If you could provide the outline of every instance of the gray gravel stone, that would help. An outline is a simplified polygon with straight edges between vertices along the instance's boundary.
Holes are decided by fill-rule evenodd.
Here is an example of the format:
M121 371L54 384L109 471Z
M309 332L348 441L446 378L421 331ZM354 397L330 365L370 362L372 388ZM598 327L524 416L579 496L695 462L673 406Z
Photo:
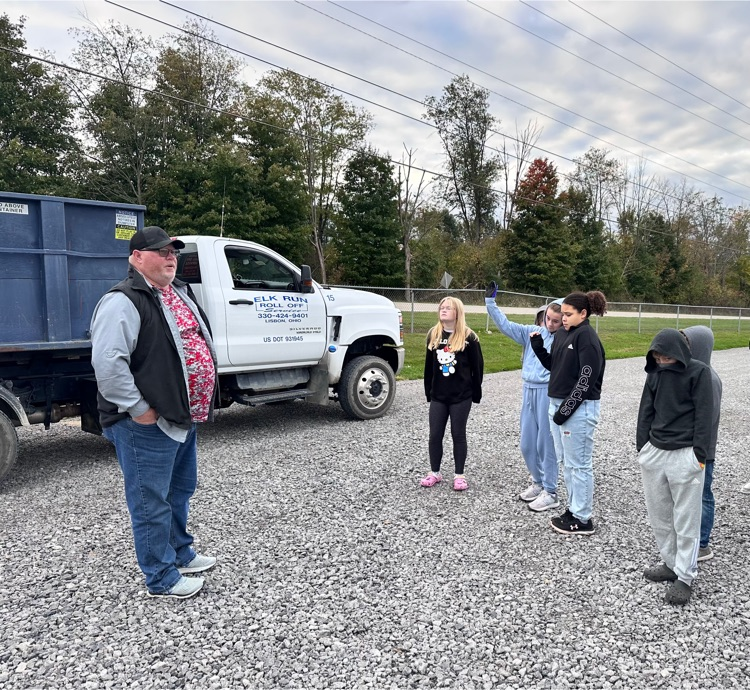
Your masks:
M395 406L386 418L363 423L346 419L338 406L322 408L302 403L253 409L234 407L220 412L217 421L200 429L200 486L192 504L191 523L199 548L220 558L198 598L179 602L148 599L135 559L119 469L107 441L84 434L71 423L21 430L20 462L0 488L0 688L460 688L464 689L743 688L750 686L749 648L750 600L747 571L749 498L736 490L750 478L747 458L750 357L745 349L714 353L714 363L725 383L715 485L717 503L713 545L717 557L702 565L693 600L684 610L664 603L665 586L644 581L641 570L659 559L646 515L634 445L636 413L644 376L642 358L608 362L595 455L595 536L566 538L548 528L549 514L533 514L516 496L529 480L518 449L519 371L487 376L483 404L473 409L469 424L468 492L454 493L449 480L427 491L417 483L427 469L427 409L420 381L400 382Z

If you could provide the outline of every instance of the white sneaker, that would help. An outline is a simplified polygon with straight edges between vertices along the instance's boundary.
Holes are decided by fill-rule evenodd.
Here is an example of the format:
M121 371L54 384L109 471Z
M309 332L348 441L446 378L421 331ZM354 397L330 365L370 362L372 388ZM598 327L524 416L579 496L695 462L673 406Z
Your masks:
M171 598L184 599L189 598L195 595L200 591L204 584L204 578L187 578L183 576L172 588L164 592L154 592L148 591L148 597Z
M532 483L528 488L519 494L519 497L522 501L529 502L533 501L542 493L543 489L542 485L534 483Z
M540 512L553 508L557 508L560 504L556 494L552 494L544 490L543 490L536 499L529 504L529 509L533 511Z
M178 566L177 568L178 572L182 575L196 573L205 571L211 568L216 564L217 560L215 557L196 554L194 558L188 563L183 566Z
M741 487L739 491L744 494L750 494L750 482L747 483Z

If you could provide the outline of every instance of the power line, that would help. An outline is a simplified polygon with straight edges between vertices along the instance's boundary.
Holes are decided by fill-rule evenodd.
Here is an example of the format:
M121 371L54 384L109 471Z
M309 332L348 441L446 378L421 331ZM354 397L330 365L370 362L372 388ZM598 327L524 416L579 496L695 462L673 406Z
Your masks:
M552 16L535 7L525 0L519 0L520 3L574 33L584 38L605 50L637 67L685 93L695 98L729 116L745 124L750 125L750 121L745 120L702 97L644 66L610 48L602 43L580 32ZM595 63L589 63L597 67Z
M358 80L370 85L424 106L424 103L410 96L401 93L354 74L320 61L279 45L258 37L240 29L233 27L194 11L183 8L167 0L161 0L162 3L205 21L231 31L260 42L309 61ZM435 125L416 118L410 115L406 114L382 104L344 90L339 87L331 87L337 91L362 101L389 111L411 120L415 121L430 127L437 129ZM232 46L209 39L204 39L210 41L216 45L261 62L301 77L303 76L290 69L282 67ZM178 31L189 33L186 29L149 15L119 4L113 0L106 0L108 4L112 4L120 8L169 27ZM630 180L626 175L622 176L617 175L619 179L626 183L663 196L678 198L661 191L652 189L641 183L634 180ZM534 145L532 148L545 154L561 158L582 167L586 168L585 164L580 161L570 159L565 156ZM520 161L518 157L508 152L499 150L486 144L485 143L484 147L502 155L508 155ZM518 139L495 130L490 130L490 132L515 141L521 143ZM319 84L324 83L311 77L304 76L304 78ZM572 181L576 178L569 174L561 173L560 174ZM660 210L660 207L647 202L646 206ZM709 184L695 178L691 178L703 184ZM718 187L714 187L720 191L729 192ZM331 18L329 14L321 13L324 16ZM340 20L335 20L348 26L345 22L340 22ZM444 70L456 76L455 73ZM506 194L501 190L499 190L501 194ZM305 7L304 3L298 3ZM313 11L320 13L318 9ZM682 174L675 170L675 173ZM369 36L366 32L362 32Z
M325 63L280 46L261 38L239 30L195 12L187 10L162 0L164 4L168 5L211 23L237 32L247 37L285 51L302 58L356 79L404 98L423 106L423 102L340 69L331 66ZM202 38L218 46L239 54L276 69L291 73L328 88L329 85L313 77L306 76L235 47L204 37ZM336 91L383 109L421 124L429 124L420 119L390 107L335 86ZM104 0L107 3L175 30L190 34L194 36L199 36L174 24L120 4L112 0Z
M584 62L591 66L604 72L640 90L661 100L666 103L746 141L750 142L750 138L733 131L658 94L587 59L527 29L488 9L483 7L473 0L467 0L468 3L515 27ZM636 63L595 41L548 15L520 0L525 5L587 39L639 67ZM714 107L718 107L705 100L689 92L681 87L676 87ZM721 111L746 124L750 123L726 111ZM652 72L656 77L663 78ZM647 68L641 68L648 72Z
M201 103L146 87L133 84L120 79L97 73L53 60L0 45L0 51L37 61L48 65L130 88L168 100L200 108L218 114L265 126L295 136L319 143L326 143L326 139L309 135L272 123L235 112ZM440 178L451 179L445 174L405 163L385 156L381 156L384 160L401 167L410 167L415 170ZM344 146L340 148L351 153L359 153L360 149ZM502 190L497 190L481 185L475 185L503 194Z
M615 31L625 37L684 72L685 73L745 108L750 110L750 106L738 100L738 99L727 93L690 71L626 33L582 6L572 0L567 0L574 6Z
M228 111L224 109L195 102L191 100L145 87L128 83L123 79L118 79L79 68L52 60L9 48L1 45L0 50L12 54L25 57L54 66L115 84L121 85L165 99L197 107L218 114L228 115L235 118L269 127L310 141L325 142L323 138L312 136L258 119ZM436 178L451 180L450 176L392 159L386 156L380 156L386 161L400 167L407 167L430 175ZM524 197L516 194L516 200L531 201L538 205L558 209L569 211L567 207L557 203L542 202ZM178 30L223 47L227 47L222 44L182 28ZM472 183L474 186L503 195L507 194L502 190L496 189L486 185ZM599 219L611 223L619 222L607 215L601 215ZM358 153L359 149L345 146L341 149L354 153ZM649 230L653 234L660 234L671 237L673 233ZM701 238L691 238L710 246L710 242ZM729 252L737 253L733 248L727 248ZM687 201L686 205L695 205ZM713 246L721 248L720 244Z
M353 74L344 71L330 65L287 49L281 46L268 42L263 39L257 39L283 50L289 52L326 67L335 71L341 72L361 81L362 81L409 100L421 103L412 97L405 95L376 83ZM679 201L683 201L686 207L697 206L701 206L701 204L691 201L686 201L682 198L667 193L662 190L655 190L645 185L634 180L630 180L627 176L617 177L625 182L652 192L658 193L663 197L670 197ZM177 6L167 0L159 0L164 4L166 4L199 17L207 21L247 36L253 38L258 38L249 34L234 27L229 27L219 22ZM341 92L408 118L414 120L412 116L407 115L389 107L343 90L337 87L331 87ZM409 167L422 172L427 172L435 177L451 180L451 177L443 174L410 165L406 166L403 162L397 161L384 157L392 163L398 166ZM533 201L539 205L546 206L553 208L561 208L566 211L569 211L568 207L555 203L539 202L516 194L517 199L523 201ZM487 190L496 192L502 196L508 194L502 190L495 189L489 186L472 183L473 185ZM662 207L645 201L644 207L655 209L661 213ZM599 220L605 220L610 223L620 223L608 215L601 215ZM671 233L650 229L650 234L661 234L669 237L673 236ZM570 161L567 157L534 146L538 150L542 151L551 155L556 155ZM490 129L491 132L519 141L515 138ZM282 70L302 76L292 70L286 68L280 67ZM501 153L506 153L492 147L485 145L488 149ZM567 175L563 173L562 177L569 178L572 182L575 178L571 175ZM231 50L236 50L232 46L216 43ZM585 169L587 166L579 161L571 161L576 163ZM317 80L310 77L304 77L304 78L321 83ZM437 129L433 124L421 122ZM185 32L185 29L178 27L174 27L181 31ZM627 200L627 195L623 193L623 199ZM510 155L518 160L523 160L511 154ZM298 0L298 4L303 4ZM699 237L699 241L703 241Z
M189 10L184 9L171 3L166 0L162 0L163 3L197 17L205 21L230 30L250 38L256 39L257 37L234 27L229 26L200 14ZM312 61L316 63L330 68L335 71L343 73L380 88L380 85L321 62L305 56L272 43L263 39L257 39L265 43L271 45L285 51ZM181 27L177 26L168 22L120 5L112 0L107 0L108 4L113 4L121 8L157 22L181 32L199 36ZM670 197L681 201L683 200L662 190L655 190L641 183L634 180L630 180L626 175L622 176L618 174L617 178L628 184L638 187L653 193L659 194L664 198ZM246 56L253 59L257 59L266 64L274 64L228 45L203 36L201 38L221 47ZM338 91L398 114L413 120L416 120L412 116L406 115L395 110L338 88L330 87ZM639 201L647 208L654 209L661 214L662 206L645 201ZM294 71L281 67L277 67L280 69L317 83L322 84L320 81L309 77L303 77ZM476 185L491 190L507 198L508 193L503 190L499 190L481 185ZM573 175L562 173L557 173L574 183L576 178ZM496 152L502 155L507 153L484 144L485 148ZM580 167L586 168L587 166L580 161L572 161L563 156L559 156L574 163ZM389 89L385 89L409 100L417 100ZM532 147L554 156L559 155L536 146ZM602 219L606 219L608 223L612 224L618 222L607 216L603 216ZM436 126L419 120L420 123L425 124L437 130ZM697 204L695 202L689 201L685 204L689 207ZM627 201L628 197L624 190L622 193L623 199ZM437 176L446 179L452 179L439 173ZM501 133L490 130L502 136L506 136ZM509 155L519 160L516 156Z
M330 4L404 38L511 87L602 128L698 169L742 187L750 189L750 185L742 183L629 135L603 124L542 97L471 64L459 59L365 16L349 8L329 0ZM736 196L747 202L747 199L720 187L653 160L637 154L625 148L554 117L489 88L482 86L490 92L523 108L619 150L633 156L641 158L655 165L732 196ZM296 0L300 4L310 10L348 27L373 39L453 76L459 76L450 70L377 37L350 24ZM173 4L178 9L186 12L190 11ZM167 4L165 0L159 0Z
M118 79L69 65L4 46L0 46L0 51L21 57L25 57L46 64L114 84L121 85L168 100L192 106L218 114L228 115L235 118L269 127L276 130L311 141L324 143L325 139L312 136L258 119L228 111L224 109L195 102L185 98L129 83L122 79ZM395 160L385 156L380 156L385 160L400 167L408 167L414 170L426 173L436 178L453 179L448 175ZM567 208L559 204L535 201L521 196L516 197L520 200L533 201L539 205L552 208ZM502 195L503 191L484 185L472 183L475 187L498 193ZM341 149L354 153L358 153L359 149L345 146ZM614 221L610 216L602 216L601 220Z

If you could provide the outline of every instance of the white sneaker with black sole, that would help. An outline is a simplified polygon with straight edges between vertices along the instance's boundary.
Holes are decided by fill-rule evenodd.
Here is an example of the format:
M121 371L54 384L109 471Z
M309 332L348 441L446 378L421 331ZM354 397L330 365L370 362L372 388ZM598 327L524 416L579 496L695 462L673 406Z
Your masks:
M529 509L536 512L540 512L559 507L560 503L556 494L552 494L543 489L538 497L528 505Z

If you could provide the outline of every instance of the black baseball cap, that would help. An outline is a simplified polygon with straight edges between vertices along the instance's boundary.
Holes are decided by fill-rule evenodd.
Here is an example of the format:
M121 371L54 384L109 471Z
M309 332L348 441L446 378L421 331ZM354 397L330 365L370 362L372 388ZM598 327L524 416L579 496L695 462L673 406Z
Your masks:
M173 245L176 249L181 249L186 246L181 240L171 237L161 228L157 226L149 226L137 231L131 238L129 246L130 254L135 250L139 250L160 249L169 245Z

